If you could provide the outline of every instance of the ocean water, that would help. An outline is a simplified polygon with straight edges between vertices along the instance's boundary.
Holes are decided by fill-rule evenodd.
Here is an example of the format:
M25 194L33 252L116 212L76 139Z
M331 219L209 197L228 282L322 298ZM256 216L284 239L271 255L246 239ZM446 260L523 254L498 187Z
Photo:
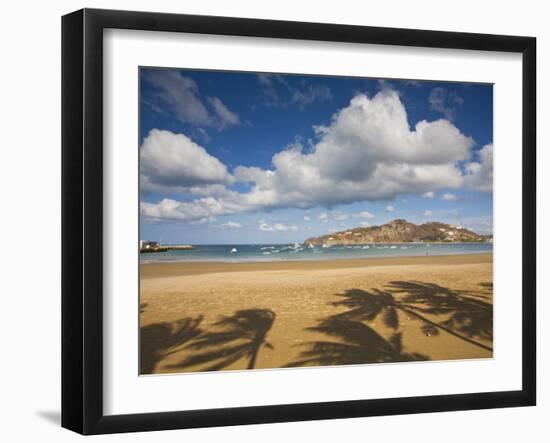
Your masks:
M194 245L195 249L191 250L173 250L164 252L140 254L140 263L158 262L201 261L236 262L273 261L298 260L326 260L389 257L454 255L459 254L491 253L493 249L492 243L429 244L425 243L407 244L384 244L322 247L318 246L312 247L302 244L254 244L246 245L242 244L234 245Z

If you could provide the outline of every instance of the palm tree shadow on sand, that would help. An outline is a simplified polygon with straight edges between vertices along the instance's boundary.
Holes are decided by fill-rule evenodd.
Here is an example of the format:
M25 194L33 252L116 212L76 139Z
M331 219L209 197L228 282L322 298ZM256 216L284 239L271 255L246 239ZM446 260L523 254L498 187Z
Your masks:
M322 333L337 341L330 340L309 342L301 345L307 348L300 353L298 359L285 366L341 365L428 360L427 356L421 354L404 352L402 344L402 332L398 332L400 327L398 311L421 321L421 331L428 335L437 335L444 332L483 349L492 351L492 348L481 341L492 341L493 310L491 304L484 301L492 291L492 283L481 283L482 291L478 292L454 291L438 285L414 281L393 281L386 286L385 290L373 289L369 291L358 289L351 289L337 295L342 299L331 304L336 307L344 307L348 310L320 321L316 327L306 328L307 331ZM394 333L387 340L366 323L381 319L384 325Z
M402 346L402 336L400 332L395 333L387 340L380 335L371 327L361 322L337 316L332 316L320 322L318 326L305 329L309 331L323 333L339 341L316 341L303 344L306 348L300 354L297 360L286 365L287 367L310 366L324 366L413 361L429 360L427 356L421 354L404 352Z
M185 349L194 353L177 363L170 365L170 369L186 369L197 366L197 371L215 371L223 369L242 359L247 359L246 369L254 369L259 351L265 347L273 350L274 348L266 339L268 333L272 326L276 316L273 311L266 309L248 309L236 311L232 316L225 316L213 324L215 330L204 332L193 340Z
M351 289L337 296L343 298L332 305L349 309L335 317L364 321L372 321L380 316L386 325L393 329L398 329L398 310L422 322L422 331L429 335L436 335L441 332L445 332L483 349L492 351L491 347L478 340L492 341L493 333L493 314L492 305L482 300L483 295L472 296L466 295L465 291L454 291L436 284L413 281L394 281L385 286L387 290L372 289L370 292L358 289ZM438 322L431 318L443 315L444 320Z
M158 363L167 356L179 351L189 342L203 332L200 326L204 316L199 316L195 318L189 317L183 318L171 323L165 322L145 326L140 329L140 374L150 374L154 372Z
M455 336L485 349L492 351L492 347L483 344L472 339L493 342L493 305L483 300L484 296L466 291L451 290L435 284L412 281L395 281L386 286L388 290L397 295L401 295L399 304L409 311L414 312L417 318L424 319L423 314L442 316L447 316L447 319L433 325L438 331L453 332ZM492 283L482 283L481 286L492 293Z

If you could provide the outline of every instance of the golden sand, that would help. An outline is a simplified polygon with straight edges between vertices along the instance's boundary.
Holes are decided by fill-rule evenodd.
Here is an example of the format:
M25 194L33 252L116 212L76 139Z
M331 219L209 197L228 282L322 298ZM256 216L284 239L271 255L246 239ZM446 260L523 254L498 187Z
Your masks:
M237 263L202 262L141 264L140 268L141 280L141 373L155 373L316 365L360 364L376 362L492 358L492 254L468 255L316 261Z

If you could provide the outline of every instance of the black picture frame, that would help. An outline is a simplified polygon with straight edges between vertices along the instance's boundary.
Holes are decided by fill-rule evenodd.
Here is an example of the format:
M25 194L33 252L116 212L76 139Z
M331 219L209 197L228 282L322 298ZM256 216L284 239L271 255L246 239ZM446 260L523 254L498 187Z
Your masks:
M536 405L536 38L525 37L371 27L173 14L83 9L64 16L62 20L62 426L82 434L96 434L341 418L511 407ZM118 415L105 415L103 411L103 301L102 297L103 241L103 171L102 167L103 151L103 31L108 28L307 40L508 52L521 54L523 71L522 88L523 219L522 299L522 389L514 391L477 393L314 403Z

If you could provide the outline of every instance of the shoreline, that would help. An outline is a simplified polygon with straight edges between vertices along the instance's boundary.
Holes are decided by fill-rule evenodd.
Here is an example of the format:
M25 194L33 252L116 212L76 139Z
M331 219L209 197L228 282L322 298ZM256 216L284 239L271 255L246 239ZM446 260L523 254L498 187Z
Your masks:
M454 265L492 263L494 254L486 252L469 254L450 254L446 255L386 257L344 258L308 260L240 261L236 262L224 261L171 261L139 263L140 279L160 278L226 272L281 271L298 270L296 271L363 268L392 266Z

